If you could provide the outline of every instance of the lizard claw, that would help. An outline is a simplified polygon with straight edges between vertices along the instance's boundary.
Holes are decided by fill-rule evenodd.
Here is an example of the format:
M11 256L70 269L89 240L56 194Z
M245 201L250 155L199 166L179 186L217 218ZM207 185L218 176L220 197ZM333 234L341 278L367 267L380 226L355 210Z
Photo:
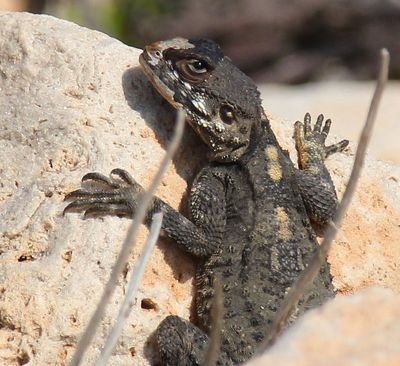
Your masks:
M325 156L327 157L337 152L341 152L345 150L349 143L349 140L341 140L341 141L335 144L325 147Z
M324 118L323 114L321 114L317 117L317 121L314 127L314 128L313 132L316 133L320 133L322 124ZM329 119L326 123L329 121L330 121ZM309 113L308 115L310 116Z
M324 160L331 154L342 151L348 146L349 142L348 140L343 140L338 143L332 145L326 146L325 142L330 130L332 121L328 118L322 128L324 117L321 113L318 117L313 129L311 127L311 117L309 113L306 113L303 123L298 120L295 124L295 128L294 137L297 150L300 156L306 159L311 152L316 153Z
M116 168L112 170L110 174L113 175L113 174L116 175L126 183L130 185L132 185L137 184L133 177L125 170L117 168Z
M84 213L84 219L90 218L93 217L109 215L122 216L131 216L131 212L130 211L127 207L123 205L113 204L97 204L95 207L91 207L87 209Z
M114 187L119 185L116 185L114 179L110 177L108 177L100 173L95 172L91 172L84 175L81 180L82 182L89 181L89 180L97 183L101 183L110 187Z
M107 215L130 216L134 214L139 196L143 193L143 189L134 179L129 173L121 169L115 169L110 172L110 177L95 172L84 175L81 182L92 181L92 186L87 188L75 190L67 194L64 200L73 200L63 209L63 214L72 211L84 211L84 218L102 215Z

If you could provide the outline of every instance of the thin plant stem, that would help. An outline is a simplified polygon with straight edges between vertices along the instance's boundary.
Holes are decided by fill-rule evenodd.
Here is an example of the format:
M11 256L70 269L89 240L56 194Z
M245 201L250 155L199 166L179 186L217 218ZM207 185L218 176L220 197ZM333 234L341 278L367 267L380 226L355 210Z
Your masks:
M180 142L183 133L185 116L183 110L178 110L177 119L174 134L159 168L146 193L142 196L132 222L125 239L122 245L121 250L116 261L97 307L84 332L80 340L69 366L77 366L81 363L84 353L89 346L104 315L105 309L117 285L118 279L123 270L134 245L137 232L145 217L148 208L152 201L155 192L170 161Z
M314 280L327 256L339 228L353 196L357 185L364 162L367 148L371 135L377 112L383 91L388 79L389 59L389 52L385 49L381 49L381 57L380 70L375 90L371 101L368 113L359 141L350 177L341 201L334 217L329 223L324 235L324 239L314 255L311 259L306 269L302 272L293 286L292 286L284 300L275 318L268 335L259 347L257 354L262 353L272 345L298 304L301 298L307 291Z
M105 366L117 341L125 323L130 314L134 304L133 299L134 299L142 277L144 272L145 267L148 261L156 243L161 229L163 214L164 213L160 212L154 214L152 223L149 234L146 241L142 252L134 267L131 272L129 283L124 300L120 308L116 322L107 339L105 345L95 366Z

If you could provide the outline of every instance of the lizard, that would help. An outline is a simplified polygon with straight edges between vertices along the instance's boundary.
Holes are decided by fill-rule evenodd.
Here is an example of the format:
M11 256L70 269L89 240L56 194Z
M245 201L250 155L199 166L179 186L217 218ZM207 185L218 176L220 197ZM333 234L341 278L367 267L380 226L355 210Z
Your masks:
M312 222L323 225L334 215L337 205L337 197L334 185L324 162L331 154L343 151L348 144L348 139L328 146L324 143L330 130L331 120L320 114L313 126L309 112L294 125L294 140L298 155L297 168L277 140L261 103L260 94L254 82L234 65L217 43L206 39L187 39L180 37L147 45L139 59L143 71L155 88L172 106L185 112L186 121L195 131L206 146L208 152L206 164L197 174L190 190L189 204L190 218L186 217L155 196L144 220L149 226L153 213L162 211L164 215L162 226L163 232L194 258L196 263L195 283L196 289L195 301L196 325L175 315L168 315L157 328L155 335L157 354L162 365L201 365L205 357L211 325L210 310L213 299L215 280L220 280L223 293L223 314L218 365L236 365L249 359L263 340L285 295L318 246ZM88 173L81 179L91 181L96 187L75 190L67 195L65 199L72 200L64 211L84 211L85 216L110 214L132 216L136 209L138 200L145 190L126 170L114 169L108 176L98 173ZM308 294L302 299L293 320L308 309L318 306L335 295L327 261L325 261Z

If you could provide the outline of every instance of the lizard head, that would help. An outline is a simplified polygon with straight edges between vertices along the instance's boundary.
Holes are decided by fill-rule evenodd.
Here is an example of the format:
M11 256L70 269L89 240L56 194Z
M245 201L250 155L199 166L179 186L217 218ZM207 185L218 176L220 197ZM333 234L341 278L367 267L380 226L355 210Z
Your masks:
M189 40L182 38L175 38L170 40L158 42L148 45L140 56L140 62L145 73L158 91L166 100L176 108L182 108L185 112L189 123L208 146L210 160L225 162L234 161L240 158L249 148L251 134L253 129L260 121L263 114L259 92L252 80L231 63L230 59L225 57L220 47L213 41L202 39Z

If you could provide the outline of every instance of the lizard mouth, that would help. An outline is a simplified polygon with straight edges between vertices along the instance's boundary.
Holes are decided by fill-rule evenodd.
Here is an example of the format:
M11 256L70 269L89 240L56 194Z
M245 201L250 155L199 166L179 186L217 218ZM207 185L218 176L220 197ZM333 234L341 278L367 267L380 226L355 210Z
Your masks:
M158 64L157 60L148 49L148 45L139 57L139 62L145 74L148 78L152 84L163 98L169 102L175 109L182 108L182 104L175 101L174 98L174 92L157 76L156 71Z
M247 145L244 144L234 148L229 148L216 152L214 151L209 153L208 156L210 160L221 162L230 162L235 161L240 158L243 154L246 149L247 149Z

